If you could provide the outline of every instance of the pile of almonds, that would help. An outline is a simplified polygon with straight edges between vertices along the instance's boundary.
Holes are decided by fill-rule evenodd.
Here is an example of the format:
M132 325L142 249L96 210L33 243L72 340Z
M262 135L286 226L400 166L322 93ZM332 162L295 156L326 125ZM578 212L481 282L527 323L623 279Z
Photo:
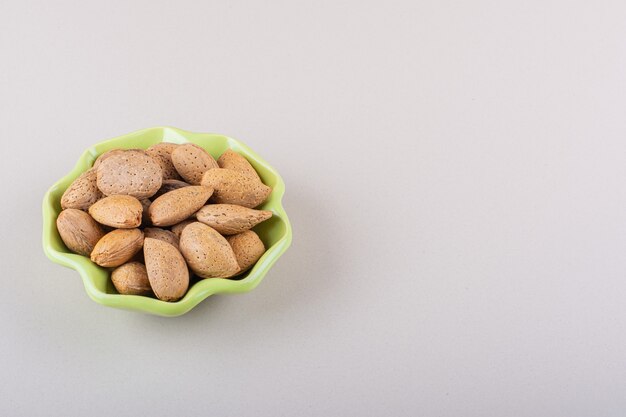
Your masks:
M91 168L76 179L63 194L61 201L62 210L57 219L57 228L64 243L72 252L89 257L101 267L112 268L111 279L119 294L154 295L163 301L175 301L184 296L189 286L191 273L201 278L229 278L237 276L252 267L265 251L262 241L251 228L273 216L270 211L253 209L265 201L272 189L264 184L250 163L242 156L231 150L225 151L217 161L202 148L194 144L159 143L147 149L112 150L100 155Z

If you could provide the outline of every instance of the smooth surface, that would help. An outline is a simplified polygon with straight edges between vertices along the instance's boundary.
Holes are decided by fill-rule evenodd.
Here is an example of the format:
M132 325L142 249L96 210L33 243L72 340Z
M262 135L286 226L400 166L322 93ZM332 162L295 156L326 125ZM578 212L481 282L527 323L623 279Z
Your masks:
M0 2L0 114L3 188L1 213L0 415L15 416L162 416L185 415L244 416L564 416L624 416L626 408L626 163L626 5L622 2L547 1L287 2L65 2ZM75 271L50 263L41 250L41 198L52 182L69 171L83 149L100 140L147 126L175 125L196 132L219 132L243 141L278 169L287 186L284 203L294 230L293 244L254 291L246 294L212 296L184 316L172 320L102 307L88 299Z
M210 295L224 293L241 293L250 291L257 287L271 267L288 248L292 239L291 225L282 205L282 200L285 190L284 182L276 170L242 142L222 135L202 133L195 133L172 127L153 127L130 133L95 144L84 151L71 171L53 184L43 197L42 212L43 216L42 237L43 249L50 260L76 270L82 278L86 292L95 301L107 306L165 316L178 316L184 314L196 306ZM120 295L112 284L109 270L98 266L87 257L78 256L65 246L57 230L56 220L61 210L61 197L72 182L93 165L96 158L109 150L118 149L145 149L160 142L179 143L193 143L203 148L215 158L219 157L226 149L231 149L243 156L251 163L263 182L271 188L272 192L258 208L272 211L273 215L265 224L254 227L255 231L263 241L266 250L251 270L235 279L221 279L201 280L192 284L184 296L176 302L166 302L151 297Z

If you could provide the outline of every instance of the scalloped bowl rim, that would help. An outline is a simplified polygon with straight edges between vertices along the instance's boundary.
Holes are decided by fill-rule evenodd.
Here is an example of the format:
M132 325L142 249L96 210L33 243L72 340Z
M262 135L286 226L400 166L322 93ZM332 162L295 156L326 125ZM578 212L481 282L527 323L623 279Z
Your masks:
M43 249L48 258L54 262L76 270L82 279L85 289L90 298L101 304L112 307L170 317L178 316L186 313L210 295L224 293L242 293L250 291L258 285L272 266L291 244L292 232L290 223L281 201L285 191L285 184L278 172L256 153L241 141L224 135L208 133L196 133L168 126L160 126L133 132L94 144L83 152L72 170L56 182L46 193L43 200ZM277 241L271 245L243 279L235 280L216 278L201 280L192 285L185 296L177 302L167 302L149 297L108 293L97 288L90 275L97 266L87 257L57 250L53 247L52 240L58 233L56 227L56 218L59 211L54 205L59 203L51 195L65 184L69 184L75 178L90 167L99 153L96 148L104 147L117 141L135 138L152 133L158 130L173 135L177 138L174 143L185 143L191 138L201 139L219 138L226 141L228 145L235 144L240 152L244 154L252 163L271 173L276 181L270 197L273 201L273 206L263 208L272 211L274 216L284 223L285 231ZM166 141L162 137L161 142Z

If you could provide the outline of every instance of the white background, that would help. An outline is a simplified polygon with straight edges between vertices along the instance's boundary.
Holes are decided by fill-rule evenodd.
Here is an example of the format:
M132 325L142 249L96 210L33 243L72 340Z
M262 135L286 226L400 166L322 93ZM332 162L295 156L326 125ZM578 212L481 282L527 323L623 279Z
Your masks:
M187 416L623 416L626 412L626 8L623 2L543 1L269 2L198 1L38 2L4 0L0 4L0 124L2 193L1 207L0 414L4 416ZM102 140L158 124L230 135L247 143L280 171L288 187L284 202L294 227L293 245L256 290L244 295L211 297L184 317L167 319L105 308L88 299L77 273L46 260L41 248L41 200L48 187L71 169L84 148Z

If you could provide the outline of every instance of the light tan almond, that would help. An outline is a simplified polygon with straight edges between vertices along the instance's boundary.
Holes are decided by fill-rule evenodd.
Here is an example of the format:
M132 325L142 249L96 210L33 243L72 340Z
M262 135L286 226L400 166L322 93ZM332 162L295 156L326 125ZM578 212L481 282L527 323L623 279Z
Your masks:
M238 275L246 271L254 265L263 254L266 251L263 243L259 237L254 231L249 230L226 238L228 242L231 246L235 254L238 264L241 269L237 274Z
M149 208L150 221L156 226L170 226L185 220L203 206L209 198L213 192L212 188L203 186L189 186L166 193L154 200Z
M146 264L147 272L150 284L155 294L160 300L167 301L175 301L183 297L187 290L189 285L189 272L184 259L180 252L172 245L161 240L150 238L146 238L144 244L144 256Z
M172 232L168 230L157 228L150 227L144 229L144 234L145 238L151 238L161 240L166 242L172 245L178 249L179 247L179 238Z
M259 175L246 158L238 153L228 148L220 157L217 161L219 167L236 171L250 178L261 182Z
M147 295L152 293L152 291L148 277L145 265L139 262L128 262L114 269L111 274L111 279L115 287L120 294L133 295Z
M174 225L170 228L173 233L175 234L178 239L180 239L180 237L184 228L188 225L195 222L195 220L188 219L190 220L185 220L175 225Z
M210 200L215 203L233 204L251 208L256 207L265 201L271 192L271 188L265 185L261 182L250 178L236 171L220 168L210 170L205 173L202 179L202 185L211 187L215 190Z
M162 172L163 180L175 179L176 180L181 178L173 165L171 157L172 151L180 145L173 143L162 142L151 146L145 151L161 166Z
M212 227L223 235L233 235L250 229L260 223L272 217L272 212L265 210L257 210L241 206L230 204L211 204L203 207L196 213L197 220Z
M142 248L144 237L140 229L116 229L103 236L98 242L91 253L91 260L97 264L104 267L116 267L121 265L130 260Z
M68 249L80 255L89 256L97 242L104 236L104 232L99 224L88 214L82 210L74 209L65 209L58 215L56 223L59 234Z
M161 168L157 162L144 151L138 150L128 150L121 153L115 154L107 158L100 163L97 169L97 187L106 195L114 195L118 194L131 195L139 199L148 198L155 194L161 186L162 182L162 173Z
M137 198L127 195L112 195L99 200L89 208L89 214L98 222L105 225L117 228L135 228L141 225L143 207L141 203Z
M103 197L103 195L97 186L97 173L93 168L86 171L73 181L63 194L61 200L61 208L66 209L72 208L74 209L87 210L90 206Z
M187 187L191 185L186 182L174 179L169 179L167 180L163 180L162 186L152 198L155 199L166 193L177 189Z
M222 277L229 277L235 275L240 269L233 251L231 247L223 236L210 227L202 223L194 222L184 228L180 238L180 249L187 263L194 273L203 278Z
M206 171L214 168L218 168L218 165L214 158L205 150L199 146L191 143L187 143L177 147L172 153L172 161L177 171L184 180L190 184L195 185L199 185L203 175Z
M107 151L98 156L96 160L94 161L93 168L95 169L99 166L101 162L111 156L125 152L127 150L121 149L113 149L108 151Z

